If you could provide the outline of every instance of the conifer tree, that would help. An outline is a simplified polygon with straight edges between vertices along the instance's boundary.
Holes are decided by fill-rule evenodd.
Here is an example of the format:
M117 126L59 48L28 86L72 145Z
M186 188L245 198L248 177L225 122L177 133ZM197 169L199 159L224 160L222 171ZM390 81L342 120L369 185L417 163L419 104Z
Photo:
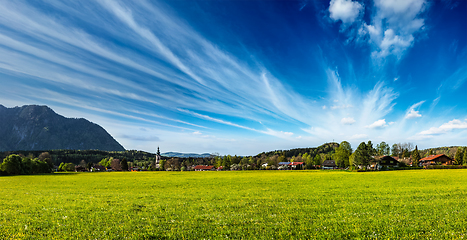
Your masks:
M458 165L462 165L463 161L464 152L462 148L460 147L458 147L455 155L455 164Z
M414 151L412 153L412 166L417 166L419 165L419 161L421 158L420 153L419 155L418 147L416 146Z

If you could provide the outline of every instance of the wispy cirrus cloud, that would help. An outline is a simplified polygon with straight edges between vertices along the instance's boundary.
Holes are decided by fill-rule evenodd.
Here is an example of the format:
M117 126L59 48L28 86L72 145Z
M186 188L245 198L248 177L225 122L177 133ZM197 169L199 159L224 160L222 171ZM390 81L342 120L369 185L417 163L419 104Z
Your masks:
M282 60L276 65L270 62L282 49L282 45L258 47L245 41L251 36L242 36L231 42L222 42L223 38L235 39L227 25L215 22L201 27L190 18L191 10L176 9L171 2L103 0L93 2L47 1L37 4L25 1L6 1L0 3L0 83L2 87L1 103L13 105L32 104L46 104L73 116L84 116L103 125L129 148L152 148L159 142L176 150L198 151L196 144L204 149L226 149L232 142L233 136L243 136L235 143L237 148L254 149L260 146L279 147L303 145L317 145L325 141L352 139L356 141L376 136L394 139L393 135L405 137L415 133L403 124L418 124L405 119L429 114L420 110L421 103L406 109L407 103L400 103L398 84L406 77L401 72L388 77L372 67L358 70L357 64L343 47L338 49L337 54L324 44L330 38L314 43L322 52L310 54L302 67L289 74L284 69L295 67L294 56L277 55ZM327 11L330 21L343 25L340 31L353 36L356 43L371 46L361 54L373 53L372 59L383 59L393 56L399 59L416 43L418 34L424 33L425 15L428 3L414 0L400 2L377 1L373 4L349 0L331 0ZM441 99L441 92L449 86L451 92L461 88L465 82L465 68L460 68L447 78L434 105ZM317 64L316 74L295 74ZM310 49L301 43L287 45L305 52ZM303 8L308 1L302 1L302 13L311 12L311 8ZM451 51L463 50L456 41ZM428 124L420 119L420 125L427 128ZM199 19L209 19L200 12ZM219 1L204 5L223 4ZM284 30L275 25L274 31Z

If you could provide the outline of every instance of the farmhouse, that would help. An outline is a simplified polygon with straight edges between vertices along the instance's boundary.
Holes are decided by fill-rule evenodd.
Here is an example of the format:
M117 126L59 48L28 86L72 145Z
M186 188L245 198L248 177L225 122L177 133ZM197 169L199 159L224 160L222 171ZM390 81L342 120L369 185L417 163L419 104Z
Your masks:
M293 162L289 163L290 170L291 168L292 170L295 169L299 170L303 169L303 162Z
M394 158L390 156L376 156L373 161L371 161L370 169L379 170L383 168L384 167L398 167L399 162Z
M282 166L287 166L287 169L292 170L296 170L303 169L303 162L280 162L278 163L279 167Z
M336 169L337 167L336 162L335 164L335 160L325 160L322 164L322 168L323 170L330 169Z
M197 171L210 171L215 169L215 167L214 166L198 165L194 167L194 170Z
M78 165L79 166L75 166L75 172L85 172L86 170L87 169L83 167Z
M452 165L453 161L451 158L443 154L439 154L437 155L430 155L426 157L419 160L419 161L422 166L435 165Z

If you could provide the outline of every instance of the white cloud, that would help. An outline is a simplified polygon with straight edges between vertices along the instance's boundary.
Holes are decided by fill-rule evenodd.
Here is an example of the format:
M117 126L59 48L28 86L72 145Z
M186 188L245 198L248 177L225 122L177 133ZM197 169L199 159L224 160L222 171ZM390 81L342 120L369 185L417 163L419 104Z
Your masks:
M425 0L396 0L392 1L382 0L376 0L374 4L374 14L369 25L363 24L365 30L360 33L364 35L369 34L369 43L373 46L374 50L372 54L373 58L384 58L390 55L394 55L399 59L403 56L406 50L413 45L415 39L414 34L422 30L424 25L424 19L420 18L420 14L424 12L426 8L426 4Z
M342 118L341 123L343 124L350 125L356 122L354 118L350 117L346 117L348 118Z
M378 120L371 124L365 127L370 128L382 128L388 126L386 123L385 119L382 119Z
M410 119L422 117L423 116L419 113L420 112L414 109L417 108L426 101L421 101L411 106L407 112L405 117L406 119Z
M201 135L203 134L199 131L196 131L192 133L195 135Z
M419 114L419 111L415 111L414 109L410 109L410 111L406 114L405 118L407 119L411 119L420 117L423 115Z
M363 6L359 3L355 1L349 0L331 0L329 8L330 18L335 21L339 21L340 20L345 24L350 24L354 22L360 14L360 13L363 9Z
M418 134L419 135L436 135L446 133L451 131L454 129L467 129L467 118L466 121L462 122L461 120L455 119L451 121L450 121L447 123L442 124L440 127L432 127L428 130L423 131Z
M425 21L421 15L426 9L427 5L426 0L375 0L371 10L370 22L366 23L363 19L362 16L365 11L364 6L360 3L349 0L331 0L329 8L330 18L334 21L342 20L344 30L353 24L354 27L346 31L350 40L355 39L359 42L364 42L369 44L373 48L372 57L376 60L380 60L390 56L394 56L398 59L401 59L407 49L411 47L415 41L415 34L424 30ZM398 80L398 77L393 80Z

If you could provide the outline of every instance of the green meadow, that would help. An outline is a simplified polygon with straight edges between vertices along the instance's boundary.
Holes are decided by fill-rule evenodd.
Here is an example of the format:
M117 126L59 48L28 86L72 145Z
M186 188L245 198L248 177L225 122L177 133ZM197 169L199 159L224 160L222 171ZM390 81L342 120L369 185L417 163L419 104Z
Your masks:
M228 239L458 239L467 238L467 170L418 170L374 172L316 171L249 171L207 172L130 172L58 174L0 177L0 239Z

